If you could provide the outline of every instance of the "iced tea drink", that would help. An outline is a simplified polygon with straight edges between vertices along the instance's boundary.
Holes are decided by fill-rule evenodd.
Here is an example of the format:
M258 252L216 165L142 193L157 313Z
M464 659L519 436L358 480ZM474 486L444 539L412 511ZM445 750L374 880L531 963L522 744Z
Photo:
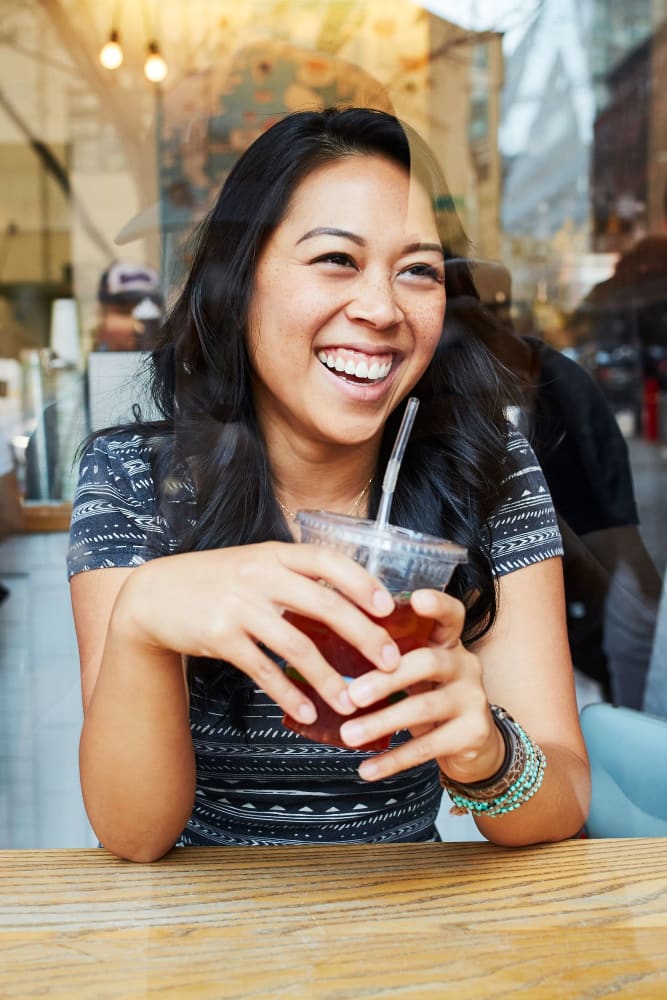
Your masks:
M372 572L393 594L397 605L390 616L374 619L392 635L401 654L426 645L434 626L434 621L417 615L409 603L411 591L421 588L445 589L456 565L466 560L467 550L451 542L393 526L378 530L374 522L325 512L299 511L297 520L301 528L301 541L329 545L345 552ZM293 667L287 666L288 675L314 703L319 717L314 724L306 725L285 714L283 722L290 729L316 742L345 747L340 734L340 726L346 720L378 710L405 694L399 694L359 710L351 715L343 716L330 707ZM351 680L374 668L371 662L322 622L287 611L284 617L298 627L313 641L328 663L342 675ZM368 752L388 749L389 736L357 748Z
M375 667L356 649L321 622L301 615L286 612L284 617L296 626L312 640L329 664L346 678L352 680ZM283 721L285 726L312 740L340 747L345 746L340 733L340 726L345 721L379 709L389 704L392 699L383 699L372 706L359 709L351 715L343 716L330 707L293 667L287 667L288 676L305 692L315 705L318 717L315 723L307 725L285 714ZM383 625L394 639L402 655L426 644L434 625L433 620L418 616L407 601L398 605L390 616L376 620ZM357 748L363 751L379 751L389 748L389 736ZM402 696L396 695L394 700Z

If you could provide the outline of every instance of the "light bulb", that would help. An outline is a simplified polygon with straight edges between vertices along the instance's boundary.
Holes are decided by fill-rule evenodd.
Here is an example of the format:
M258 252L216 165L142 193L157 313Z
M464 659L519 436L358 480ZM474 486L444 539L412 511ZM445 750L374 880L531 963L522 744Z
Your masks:
M112 30L110 37L106 44L102 48L99 55L100 62L105 69L113 70L118 68L123 63L123 52L119 42L118 31Z
M168 71L168 67L166 62L160 53L156 42L151 42L148 47L148 55L144 65L144 73L148 80L155 83L160 83L166 78Z

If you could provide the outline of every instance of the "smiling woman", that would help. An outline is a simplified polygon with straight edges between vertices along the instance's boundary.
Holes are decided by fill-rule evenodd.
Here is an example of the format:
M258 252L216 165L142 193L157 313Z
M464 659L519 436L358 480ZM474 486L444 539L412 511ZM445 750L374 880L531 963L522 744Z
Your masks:
M448 261L461 255L462 231L454 214L439 212L445 184L425 144L392 115L353 108L293 114L264 132L239 160L202 229L188 279L153 348L153 391L163 418L98 434L84 449L72 523L69 568L80 655L85 718L81 742L81 782L91 823L105 846L122 857L152 861L175 845L437 840L435 821L444 785L459 808L470 809L484 835L503 844L520 844L572 836L583 824L588 804L588 770L578 719L565 629L558 529L544 479L527 442L507 426L503 410L511 396L476 330L446 320L446 297L476 294L465 265L448 270ZM418 589L410 598L413 614L434 622L425 646L401 654L387 624L395 602L383 586L349 557L315 544L294 545L293 511L308 507L372 517L378 510L383 470L409 394L421 402L396 489L392 522L461 543L469 560L455 570L448 593ZM300 616L324 623L370 663L372 670L348 684L293 622ZM305 678L323 702L349 719L341 729L345 747L317 744L281 726L282 714L312 724L317 709L293 677ZM378 755L357 748L390 735L390 748ZM494 322L480 309L478 323Z
M435 352L442 330L445 306L444 258L429 197L419 183L412 183L404 168L381 156L355 155L319 167L304 179L292 197L284 222L276 228L263 249L256 272L248 342L253 378L253 395L258 420L270 452L274 477L291 505L300 497L288 495L297 451L309 463L322 446L363 444L369 475L375 466L377 451L386 420L422 376ZM295 482L309 479L307 467Z

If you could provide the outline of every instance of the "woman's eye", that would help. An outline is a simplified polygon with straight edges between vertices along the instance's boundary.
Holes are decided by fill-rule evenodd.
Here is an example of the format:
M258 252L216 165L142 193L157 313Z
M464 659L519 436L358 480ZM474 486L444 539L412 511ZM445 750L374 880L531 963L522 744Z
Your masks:
M354 260L347 254L339 252L333 252L321 255L314 260L313 263L330 263L338 266L347 267L356 267Z
M423 263L419 263L408 266L403 273L419 278L423 277L439 283L444 283L444 274L435 267L431 265Z

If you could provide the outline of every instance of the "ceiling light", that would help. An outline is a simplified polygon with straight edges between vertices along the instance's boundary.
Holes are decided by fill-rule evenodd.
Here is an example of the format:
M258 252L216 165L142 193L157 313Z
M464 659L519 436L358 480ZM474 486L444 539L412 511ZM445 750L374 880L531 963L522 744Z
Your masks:
M105 69L113 70L117 69L123 62L123 52L119 42L119 36L117 30L111 30L109 39L100 51L99 56L100 62Z
M166 78L168 71L168 67L166 62L160 52L157 43L153 41L148 46L148 54L144 66L144 73L148 80L154 83L160 83Z

